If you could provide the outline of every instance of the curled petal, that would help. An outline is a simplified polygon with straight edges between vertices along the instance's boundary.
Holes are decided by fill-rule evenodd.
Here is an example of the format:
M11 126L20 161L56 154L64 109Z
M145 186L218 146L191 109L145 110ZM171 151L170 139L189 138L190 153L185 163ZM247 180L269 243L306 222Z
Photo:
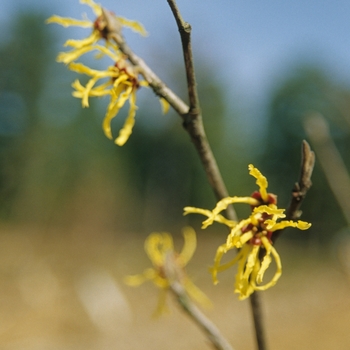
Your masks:
M247 232L246 232L239 237L237 237L237 240L234 245L236 248L240 248L250 240L254 235L253 231L249 231Z
M268 200L268 196L267 192L268 182L265 176L262 175L260 171L251 164L248 166L249 172L250 176L251 175L257 179L256 183L259 187L260 189L259 191L263 200L263 201L267 202Z
M185 280L184 285L186 291L191 298L199 303L204 306L208 307L212 305L211 301L189 278L186 278L186 282Z
M305 230L311 227L311 223L308 223L300 220L297 222L285 220L282 221L277 223L275 221L271 220L266 220L265 222L267 225L267 230L271 231L275 231L283 229L287 227L293 227L297 228L301 230Z
M84 54L92 50L92 48L88 46L77 49L75 49L68 52L63 52L59 53L56 59L57 62L62 62L66 64L68 64L74 61Z
M91 21L87 20L77 20L77 19L61 17L56 15L53 15L44 22L48 24L53 23L55 23L64 26L64 27L75 26L86 28L90 28L94 25L93 24Z
M124 283L125 283L130 286L138 286L145 282L145 281L154 279L156 277L157 273L153 268L148 268L142 273L144 274L126 276L124 279Z
M93 0L80 0L81 5L82 4L85 4L89 6L93 11L96 16L101 16L102 14L102 9L100 4L96 4Z
M214 285L218 283L217 274L219 272L225 271L226 270L235 264L243 258L244 254L244 250L241 249L232 260L224 264L220 264L223 254L227 252L227 249L225 249L224 245L219 247L214 262L214 266L209 269L210 272L212 276L213 281ZM220 248L221 247L221 252L219 252Z
M118 98L121 93L128 88L129 88L133 85L128 81L129 77L127 74L123 73L121 73L121 75L120 73L115 81L114 80L113 87L114 87L113 91L115 92L115 96Z
M106 95L110 95L110 91L108 88L111 84L108 82L104 84L102 84L94 88L89 91L88 96L97 97L105 96ZM86 87L82 86L79 80L75 80L72 85L72 86L75 90L72 94L74 97L83 99L86 94L85 93ZM84 101L82 101L83 107L88 107L88 105L84 105Z
M244 300L250 296L255 291L253 283L250 281L254 281L255 280L257 275L260 268L260 260L258 259L256 259L256 261L252 271L249 279L249 283L244 284L243 288L240 291L239 300Z
M103 46L99 45L94 45L93 48L99 51L105 55L109 57L114 61L117 62L122 58L122 54L119 52L118 51L118 47L114 46L116 45L108 44L108 47Z
M145 250L149 258L152 262L154 266L158 267L164 265L165 253L174 249L172 238L170 234L166 233L153 233L149 235L145 242Z
M256 259L257 253L259 246L252 247L251 245L244 245L241 250L242 257L239 261L238 265L238 269L235 280L235 293L241 294L239 296L240 300L247 298L248 288L250 292L249 284L249 280L248 279L250 274L253 269L255 264L258 259ZM247 271L247 265L250 258L250 265L248 273ZM255 257L254 261L252 261L252 257L256 256ZM255 252L251 249L255 248Z
M193 213L205 215L205 216L210 217L212 216L212 212L210 210L192 207L185 207L184 210L184 214L182 215L185 215ZM235 227L237 223L237 222L230 220L227 219L223 216L219 214L215 216L215 221L226 225L229 227Z
M154 313L153 312L153 317L157 318L163 315L164 314L169 313L170 311L168 307L166 302L167 290L165 289L161 289L159 292L158 301L156 309Z
M211 215L208 219L204 221L202 227L203 229L207 227L212 224L215 220L216 216L222 211L226 209L230 204L239 203L244 203L252 205L257 205L258 201L255 199L251 197L239 197L235 196L233 197L227 197L219 201L216 206L212 211Z
M284 214L285 209L279 209L274 205L268 205L270 206L265 205L261 205L259 206L254 208L253 213L266 213L270 215L274 215L276 218L283 218L287 215Z
M104 71L101 71L93 69L90 68L81 63L75 63L73 62L69 64L68 68L73 71L91 76L97 76L102 73L104 73Z
M254 279L252 282L253 285L255 290L259 290L262 291L274 286L280 277L282 273L282 268L281 261L279 255L275 249L266 237L262 237L261 239L264 246L266 250L266 254L268 255L272 254L275 260L277 269L271 281L266 284L262 286L257 286L256 287ZM269 266L271 261L271 258L266 258L268 259L264 262L265 259L263 259L263 262L259 271L256 279L258 283L262 281L264 273Z
M84 87L77 78L72 84L72 86L76 91L77 92L83 92L85 88Z
M305 230L311 227L312 224L310 223L299 220L297 221L297 225L296 227L301 230Z
M192 257L196 249L197 240L196 239L196 234L194 230L190 227L186 227L183 229L184 243L182 250L179 255L179 260L180 264L182 267L186 265Z
M144 80L140 80L142 81L139 81L139 86L148 87L149 85L150 84L146 81Z
M258 258L258 254L260 249L260 246L256 245L254 246L253 246L251 251L247 258L247 260L244 273L242 277L243 284L249 283L249 278L252 272Z
M113 60L116 61L120 59L120 55L119 55L100 45L85 45L85 40L87 42L94 39L92 36L82 40L80 45L77 40L76 42L70 40L66 41L65 46L73 45L77 46L70 51L66 52L62 52L57 56L56 61L58 62L62 62L66 64L73 62L86 53L92 51L97 50L102 53L108 56Z
M118 113L121 108L122 108L129 97L132 91L132 86L121 85L111 91L111 100L108 106L107 111L105 117L103 121L103 129L105 134L109 139L113 139L111 128L111 121Z
M256 278L256 282L259 284L262 283L264 274L266 270L267 270L271 263L272 259L270 255L272 253L268 252L270 253L267 252L262 261L261 266L258 273Z
M104 78L113 76L113 72L105 71L100 71L94 70L80 63L73 63L73 62L69 64L69 68L74 71L88 75L93 76L88 82L84 88L77 79L72 86L78 91L73 92L73 96L77 97L82 99L82 107L89 107L89 102L88 100L89 96L102 96L108 94L110 94L110 90L106 90L106 87L111 84L103 84L98 87L93 89L98 80Z
M100 33L98 31L94 30L91 34L91 35L84 39L78 40L76 40L70 39L65 42L64 46L68 46L72 47L76 49L80 49L83 47L90 46L96 43L101 37Z
M266 250L266 252L261 264L261 266L256 277L256 281L258 284L262 283L264 274L270 265L272 260L271 258L272 246L268 239L266 237L262 237L262 242Z
M215 285L218 283L217 274L218 270L219 272L220 263L223 256L227 251L227 247L226 244L222 244L224 245L219 246L217 250L216 255L214 259L214 265L211 269L210 267L210 271L212 275L213 282Z
M85 89L83 93L82 100L82 106L85 107L89 107L89 104L88 99L90 95L90 93L93 87L96 83L98 79L99 78L93 78L89 80L89 81L86 85Z
M116 145L122 146L126 143L130 136L132 132L133 127L135 123L135 117L137 108L136 103L136 90L135 90L130 94L129 99L130 107L128 116L126 120L122 129L120 130L119 135L115 141Z
M154 284L158 287L163 289L167 289L169 287L169 283L167 279L160 276L159 273L158 273L152 280Z
M163 114L167 114L169 110L170 104L169 106L168 100L167 102L164 98L160 98L159 100L162 108L162 112Z
M148 36L146 35L148 34L142 24L136 21L126 19L122 17L117 17L118 21L124 26L128 27L144 36Z
M108 70L106 71L102 71L93 69L88 67L81 63L77 63L73 62L69 64L68 68L73 71L90 76L94 78L100 79L105 78L111 78L115 76L116 72Z
M234 241L235 242L237 242L237 239L236 238L240 239L240 237L242 234L242 229L246 226L251 223L251 218L247 218L249 219L242 220L234 227L231 229L230 233L227 238L226 244L230 247L234 247L235 245Z

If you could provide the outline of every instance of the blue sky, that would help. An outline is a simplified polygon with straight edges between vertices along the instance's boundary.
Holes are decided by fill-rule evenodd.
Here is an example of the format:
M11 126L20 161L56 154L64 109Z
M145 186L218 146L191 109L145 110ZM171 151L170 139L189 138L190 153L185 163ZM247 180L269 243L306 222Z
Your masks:
M215 69L218 75L224 77L227 86L228 100L240 104L239 108L245 109L247 114L255 114L264 103L280 74L301 60L318 63L332 75L346 83L350 81L350 0L289 0L261 0L257 1L239 0L178 0L178 5L182 12L184 19L191 23L193 30L194 57L205 56ZM151 64L166 68L167 59L172 60L173 55L181 55L177 29L166 0L103 0L102 5L127 18L138 20L143 23L150 35L145 39L131 33L127 37L133 48ZM2 0L1 22L6 26L13 14L20 9L36 8L64 16L79 17L85 12L92 18L89 7L79 4L78 0L43 1L39 0ZM60 28L62 35L67 34Z

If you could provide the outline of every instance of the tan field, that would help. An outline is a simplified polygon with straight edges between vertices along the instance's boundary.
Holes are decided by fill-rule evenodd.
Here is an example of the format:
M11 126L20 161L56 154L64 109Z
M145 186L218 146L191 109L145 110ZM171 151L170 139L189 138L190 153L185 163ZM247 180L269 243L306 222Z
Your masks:
M203 334L179 308L169 294L168 303L171 313L156 319L151 317L157 303L158 291L150 282L134 289L122 283L123 275L140 273L150 264L143 250L144 235L129 235L122 237L107 233L99 236L77 229L73 232L48 232L32 228L2 227L0 237L0 301L1 305L0 322L0 349L5 350L49 350L174 349L208 349L212 348ZM350 284L345 272L336 266L336 261L307 254L308 250L295 246L286 247L281 240L278 247L282 257L284 272L276 286L262 294L270 350L321 349L350 350ZM204 312L214 321L236 350L255 349L252 337L252 326L249 311L249 301L239 301L233 293L234 270L219 275L220 283L213 287L206 267L211 263L215 248L222 240L205 235L200 240L197 251L187 270L197 285L202 288L213 301L214 307ZM182 241L176 242L176 246L181 247Z

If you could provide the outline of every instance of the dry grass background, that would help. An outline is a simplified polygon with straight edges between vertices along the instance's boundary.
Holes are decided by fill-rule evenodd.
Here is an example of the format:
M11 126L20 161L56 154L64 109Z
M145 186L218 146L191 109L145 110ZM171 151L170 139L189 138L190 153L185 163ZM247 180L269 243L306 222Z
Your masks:
M133 288L123 285L122 279L125 274L140 273L149 263L143 249L144 235L119 236L111 233L97 235L87 230L77 228L69 232L61 230L46 232L42 229L1 226L0 234L0 350L44 350L170 349L212 349L205 337L169 298L170 314L154 320L151 316L157 303L157 292L152 284L146 284L138 288ZM314 257L296 246L285 247L280 241L279 251L282 255L284 274L276 286L262 295L268 331L268 338L271 350L318 349L350 350L350 282L333 261ZM206 267L211 263L216 246L221 242L222 238L205 235L199 242L198 249L194 258L188 266L188 271L197 285L207 292L215 307L205 312L218 326L236 350L255 349L251 334L252 328L248 302L240 302L232 292L233 271L222 274L218 286L212 286Z

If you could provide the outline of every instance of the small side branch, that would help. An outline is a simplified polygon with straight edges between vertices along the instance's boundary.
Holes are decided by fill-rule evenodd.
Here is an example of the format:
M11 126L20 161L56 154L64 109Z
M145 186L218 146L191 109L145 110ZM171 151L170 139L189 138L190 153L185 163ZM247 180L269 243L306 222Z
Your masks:
M179 282L174 282L169 286L172 292L183 309L191 318L206 334L209 339L213 345L215 349L220 350L234 350L228 342L222 335L215 325L197 308L187 295L185 290Z
M299 180L294 186L292 192L292 196L288 209L287 207L286 216L286 220L296 220L300 218L301 214L300 208L303 201L308 191L312 185L311 177L312 175L315 163L315 155L307 141L303 140L302 145L302 154L300 175ZM275 231L275 232L272 238L274 244L276 241L283 231L283 230Z
M307 141L303 140L302 145L302 156L300 176L299 181L295 184L292 192L292 196L291 201L286 214L288 220L294 220L298 219L301 215L300 208L301 204L312 184L311 178L313 171L315 163L315 155Z

